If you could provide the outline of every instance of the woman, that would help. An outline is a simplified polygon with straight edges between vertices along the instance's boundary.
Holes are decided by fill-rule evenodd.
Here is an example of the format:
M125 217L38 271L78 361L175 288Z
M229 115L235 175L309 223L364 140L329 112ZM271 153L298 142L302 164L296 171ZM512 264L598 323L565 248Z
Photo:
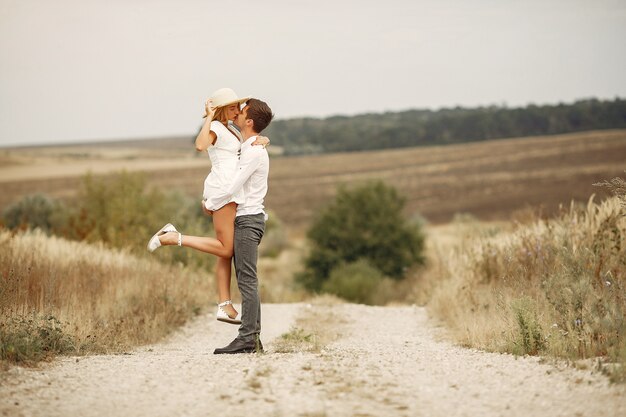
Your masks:
M167 224L150 239L147 249L151 252L162 245L175 245L189 247L218 256L216 272L219 300L217 314L217 320L235 324L241 324L240 314L233 308L230 293L231 269L231 259L233 255L234 225L237 205L246 201L243 192L234 195L229 203L222 205L213 199L218 192L228 187L238 167L238 156L241 144L238 133L229 127L229 121L234 121L240 112L240 105L251 97L238 98L234 91L227 87L214 92L205 103L205 122L195 141L196 150L202 152L207 151L213 167L205 180L202 205L205 212L212 215L216 238L188 236L184 236L177 231L173 225ZM270 141L265 137L260 137L252 144L266 146Z

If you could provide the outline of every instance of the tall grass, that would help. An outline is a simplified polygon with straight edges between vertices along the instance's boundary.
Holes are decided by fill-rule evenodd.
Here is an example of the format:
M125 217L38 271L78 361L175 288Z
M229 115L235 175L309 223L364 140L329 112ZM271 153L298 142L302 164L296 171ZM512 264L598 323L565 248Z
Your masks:
M135 345L156 341L175 327L181 324L214 299L215 290L212 277L177 265L168 265L149 259L137 257L124 250L110 249L101 244L88 244L48 236L38 230L13 233L0 229L0 359L21 362L42 359L47 353L66 352L82 353L87 352L120 351Z
M433 313L448 324L460 342L469 346L521 354L539 354L576 359L598 357L618 364L612 375L617 379L624 379L626 359L626 221L618 196L595 204L592 197L586 206L572 205L552 219L535 218L527 224L519 224L511 231L472 231L467 225L461 226L456 243L438 246L426 287L430 287L430 306Z

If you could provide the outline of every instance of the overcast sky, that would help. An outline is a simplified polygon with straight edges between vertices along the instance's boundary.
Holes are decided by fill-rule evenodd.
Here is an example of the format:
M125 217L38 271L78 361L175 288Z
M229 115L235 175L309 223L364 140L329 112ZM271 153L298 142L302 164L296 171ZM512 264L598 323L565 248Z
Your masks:
M309 1L267 0L261 1L155 0L0 0L0 145L195 134L201 122L204 100L216 89L227 86L242 94L266 99L279 118L334 115L409 109L504 104L511 106L564 102L590 97L607 98L626 97L626 2L619 0L530 0L518 1L496 0L327 0Z

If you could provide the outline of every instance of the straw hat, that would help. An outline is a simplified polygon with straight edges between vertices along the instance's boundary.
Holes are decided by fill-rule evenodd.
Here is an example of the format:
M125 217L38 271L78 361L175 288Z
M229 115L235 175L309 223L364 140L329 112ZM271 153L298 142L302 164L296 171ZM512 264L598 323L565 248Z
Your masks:
M217 90L212 94L210 98L214 107L222 107L237 103L240 104L247 101L251 98L250 96L239 98L233 90L229 88L222 88Z

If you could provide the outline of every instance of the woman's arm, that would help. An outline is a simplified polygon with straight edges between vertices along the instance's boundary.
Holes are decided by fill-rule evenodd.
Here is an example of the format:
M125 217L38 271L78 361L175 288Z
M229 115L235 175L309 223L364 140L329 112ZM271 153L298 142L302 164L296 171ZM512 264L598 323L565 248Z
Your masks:
M205 102L205 121L199 133L196 138L195 143L195 147L197 151L202 152L206 151L208 147L214 144L216 140L217 136L214 132L210 130L210 125L213 118L215 112L215 108L211 105L212 103L210 99Z

